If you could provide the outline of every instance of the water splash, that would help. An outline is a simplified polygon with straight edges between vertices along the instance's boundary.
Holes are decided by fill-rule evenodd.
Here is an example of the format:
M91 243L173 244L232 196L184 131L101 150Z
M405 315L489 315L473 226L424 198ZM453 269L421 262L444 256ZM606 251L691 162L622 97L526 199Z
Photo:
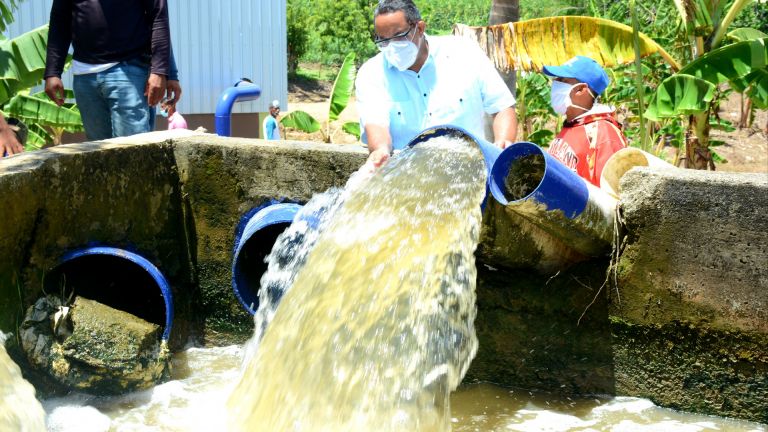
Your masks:
M5 348L6 335L0 332L0 431L36 432L45 430L45 414L41 405L35 397L35 391L32 385L23 378L19 368L8 355Z
M316 239L290 289L285 291L254 355L245 366L244 375L229 401L229 430L302 431L376 431L450 430L449 393L458 385L476 351L477 342L473 326L475 312L475 269L473 252L477 244L481 217L479 205L484 196L486 169L479 149L465 142L443 137L424 142L390 161L382 170L344 196Z

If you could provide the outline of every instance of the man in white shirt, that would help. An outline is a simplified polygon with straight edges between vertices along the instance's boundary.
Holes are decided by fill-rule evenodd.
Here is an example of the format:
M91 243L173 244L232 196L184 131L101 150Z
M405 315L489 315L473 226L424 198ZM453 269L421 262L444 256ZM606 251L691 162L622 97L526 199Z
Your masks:
M494 144L502 148L515 140L517 121L514 109L515 99L485 54L473 42L450 36L428 38L425 32L426 25L412 0L380 0L374 14L375 42L381 52L366 62L359 70L356 81L356 100L361 124L363 142L368 144L370 154L368 160L375 168L386 162L393 150L401 149L420 132L431 126L450 125L461 127L478 138L484 138L484 113L493 115Z

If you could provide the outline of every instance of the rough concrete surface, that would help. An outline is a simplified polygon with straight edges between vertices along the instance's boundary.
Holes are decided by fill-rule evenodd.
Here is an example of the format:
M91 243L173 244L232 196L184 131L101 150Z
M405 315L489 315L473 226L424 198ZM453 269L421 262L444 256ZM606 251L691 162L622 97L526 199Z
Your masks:
M699 323L713 329L768 333L768 191L768 174L715 173L689 170L661 171L634 168L621 181L621 207L626 233L619 268L620 303L616 302L615 314L637 323L664 324L675 321Z
M623 179L621 205L624 234L614 280L619 283L606 285L607 257L572 265L585 257L560 250L556 241L542 242L537 230L525 226L504 207L487 205L478 253L478 332L480 347L467 379L488 380L512 386L564 392L621 394L647 397L665 406L763 421L768 399L766 371L768 271L768 177L763 174L727 174L678 170L663 172L634 169ZM314 194L342 184L364 162L367 153L361 147L285 141L279 142L222 138L210 135L189 136L158 134L119 141L68 145L0 160L0 193L5 200L0 209L0 330L15 332L23 310L42 294L43 279L65 252L94 243L124 248L140 254L158 267L172 286L175 314L171 338L178 348L190 338L223 344L248 337L253 322L232 293L231 271L236 229L249 210L276 200L304 203Z

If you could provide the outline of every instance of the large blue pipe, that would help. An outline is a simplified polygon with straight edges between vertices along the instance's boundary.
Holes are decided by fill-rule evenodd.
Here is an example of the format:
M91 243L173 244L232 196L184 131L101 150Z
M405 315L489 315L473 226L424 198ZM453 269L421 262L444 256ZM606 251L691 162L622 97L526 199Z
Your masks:
M118 258L134 264L149 275L156 284L164 301L165 313L165 324L162 336L163 341L168 341L171 332L174 315L173 297L169 283L157 267L145 258L135 253L122 249L112 247L100 246L92 246L79 249L68 252L61 258L59 266L60 267L86 257L110 256ZM104 283L105 287L93 287L103 289L107 288L108 283ZM129 296L133 294L125 291L124 295ZM121 305L111 305L119 307Z
M408 143L408 147L415 146L432 138L439 137L448 137L456 139L460 139L468 143L476 145L480 149L486 164L488 179L490 176L492 167L503 150L483 139L478 138L460 127L449 125L440 125L425 129L418 135ZM485 208L485 199L480 207ZM486 188L486 197L488 192L488 188Z
M239 301L250 314L254 314L258 308L259 302L258 293L261 277L267 268L264 260L269 253L278 235L289 226L301 208L301 205L292 203L270 203L264 206L257 207L244 216L236 235L232 269L232 284L235 295Z
M489 188L496 201L529 220L554 237L575 250L587 256L596 256L604 253L612 244L614 233L615 212L617 201L611 196L583 179L535 144L528 142L518 142L504 149L493 165L489 179ZM521 180L525 187L520 188L521 182L515 184L515 180Z
M228 88L220 95L215 114L215 126L217 135L222 136L231 136L231 112L235 103L239 101L249 101L258 99L261 93L260 87L250 83L245 82L241 82L237 85Z

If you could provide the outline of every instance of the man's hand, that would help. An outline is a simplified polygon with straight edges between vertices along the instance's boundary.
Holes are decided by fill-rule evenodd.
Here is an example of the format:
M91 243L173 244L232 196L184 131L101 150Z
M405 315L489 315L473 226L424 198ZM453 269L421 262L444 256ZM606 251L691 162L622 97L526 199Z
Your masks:
M152 107L161 102L166 92L166 75L151 73L147 82L144 95L147 97L149 106Z
M24 151L15 134L11 129L4 118L0 114L0 157L4 156L8 156L20 153Z
M513 142L509 140L505 139L501 139L494 142L494 145L497 147L501 148L502 150L513 144Z
M46 78L45 83L45 92L49 98L59 106L63 105L65 101L65 92L61 77L52 77Z
M383 165L388 161L389 157L389 151L385 148L374 150L374 151L370 153L365 165L369 166L371 171L377 169Z
M180 99L182 93L182 89L179 80L167 80L166 85L166 90L165 97L169 104L175 106Z

